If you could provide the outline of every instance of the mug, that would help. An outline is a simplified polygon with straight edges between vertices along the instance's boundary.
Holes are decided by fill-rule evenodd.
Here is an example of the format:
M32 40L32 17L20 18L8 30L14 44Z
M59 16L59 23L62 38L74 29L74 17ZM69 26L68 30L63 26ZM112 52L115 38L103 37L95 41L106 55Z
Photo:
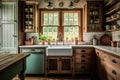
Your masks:
M111 41L111 46L113 47L117 47L117 41Z

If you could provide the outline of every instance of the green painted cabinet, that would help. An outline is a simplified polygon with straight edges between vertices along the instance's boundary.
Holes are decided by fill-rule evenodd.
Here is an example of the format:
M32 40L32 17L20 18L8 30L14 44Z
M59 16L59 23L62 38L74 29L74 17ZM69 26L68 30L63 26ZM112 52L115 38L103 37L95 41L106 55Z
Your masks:
M26 62L26 74L44 74L45 70L44 69L45 65L44 67L44 61L45 53L46 49L44 48L21 48L21 52L25 54L26 53L30 53L30 55L31 56L27 57Z

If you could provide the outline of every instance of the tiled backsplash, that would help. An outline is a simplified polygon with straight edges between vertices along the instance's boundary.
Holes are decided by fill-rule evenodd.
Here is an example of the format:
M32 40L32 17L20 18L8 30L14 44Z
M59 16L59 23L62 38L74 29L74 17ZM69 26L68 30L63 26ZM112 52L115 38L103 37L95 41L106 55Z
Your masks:
M88 43L91 44L92 44L92 40L94 35L96 35L97 41L98 39L98 44L100 44L100 40L99 42L101 36L105 34L105 33L106 32L86 32L88 33L83 33L83 40ZM107 34L111 35L111 33L107 32L106 33Z
M96 35L96 37L98 40L98 44L100 44L100 42L99 41L101 36L105 34L105 32L90 32L86 33L83 33L83 40L84 40L86 44L92 44L92 40L94 35ZM112 34L110 32L106 32L107 34L112 35L112 39L114 41L120 41L120 31L115 31L113 32L112 33ZM34 44L39 44L38 35L38 33L27 33L26 35L26 39L28 39L32 37L33 35L35 38Z
M112 40L115 41L120 41L120 31L113 31L112 34Z
M27 33L26 35L26 39L28 39L32 37L33 35L35 39L34 38L34 43L32 44L39 44L38 35L40 34L36 33Z
M99 40L101 36L105 34L104 32L90 32L88 33L83 33L83 40L86 42L83 43L82 41L82 44L92 44L92 40L94 35L96 35L97 40L98 38L98 43L99 45ZM39 44L38 35L38 33L27 33L26 35L26 39L28 39L32 37L33 35L35 38L34 44ZM108 34L110 34L109 32ZM80 44L81 44L81 43L80 42Z

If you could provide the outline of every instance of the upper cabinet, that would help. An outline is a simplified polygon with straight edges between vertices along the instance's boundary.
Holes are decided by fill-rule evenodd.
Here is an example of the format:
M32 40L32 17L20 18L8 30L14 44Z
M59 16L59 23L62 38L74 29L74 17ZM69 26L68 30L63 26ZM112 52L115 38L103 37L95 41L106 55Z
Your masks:
M37 20L38 22L36 15L37 17L38 11L37 13L38 8L36 2L34 1L26 1L24 7L23 11L24 9L23 15L24 13L23 17L24 15L24 32L36 32L38 25L37 24Z
M106 31L109 31L120 30L120 0L107 0L105 3L105 9L106 9L104 13L105 17L105 27Z
M84 6L84 10L85 16L83 17L85 17L84 21L85 19L84 23L85 21L84 25L85 23L84 27L84 31L87 32L98 32L102 31L102 30L103 24L102 26L103 22L103 16L102 18L103 14L103 10L102 12L103 8L102 9L103 4L103 1L98 1L90 0L92 1L88 0L90 1L87 0L85 5Z

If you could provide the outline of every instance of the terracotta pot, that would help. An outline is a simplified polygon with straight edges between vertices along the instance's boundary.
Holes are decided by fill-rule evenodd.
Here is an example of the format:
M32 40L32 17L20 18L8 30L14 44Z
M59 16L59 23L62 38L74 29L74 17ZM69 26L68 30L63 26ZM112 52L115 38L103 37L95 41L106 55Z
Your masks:
M75 40L75 45L78 45L78 40Z
M45 41L41 41L41 44L44 45L45 45Z

